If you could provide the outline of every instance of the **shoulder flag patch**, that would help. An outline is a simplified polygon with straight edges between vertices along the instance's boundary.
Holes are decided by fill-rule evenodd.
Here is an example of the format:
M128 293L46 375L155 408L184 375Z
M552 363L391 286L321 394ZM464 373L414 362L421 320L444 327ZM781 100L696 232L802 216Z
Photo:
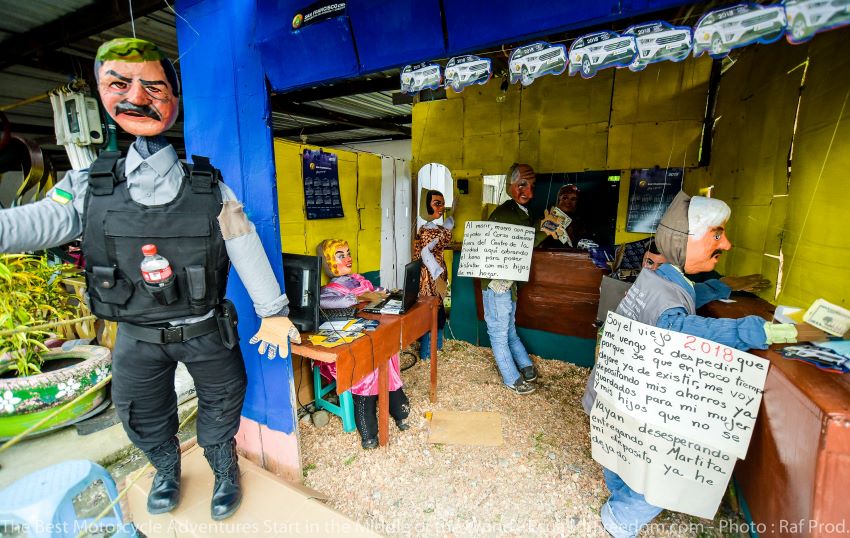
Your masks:
M73 195L69 192L58 188L54 188L51 198L54 201L62 205L65 205L73 199Z

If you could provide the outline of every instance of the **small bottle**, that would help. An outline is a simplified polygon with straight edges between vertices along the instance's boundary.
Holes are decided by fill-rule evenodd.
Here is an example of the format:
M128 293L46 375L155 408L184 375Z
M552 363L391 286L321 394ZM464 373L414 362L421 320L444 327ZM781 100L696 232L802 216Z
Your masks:
M153 244L148 244L141 247L142 252L145 256L141 263L141 273L145 282L150 285L162 287L170 283L174 277L169 261L165 258L157 253L157 247Z

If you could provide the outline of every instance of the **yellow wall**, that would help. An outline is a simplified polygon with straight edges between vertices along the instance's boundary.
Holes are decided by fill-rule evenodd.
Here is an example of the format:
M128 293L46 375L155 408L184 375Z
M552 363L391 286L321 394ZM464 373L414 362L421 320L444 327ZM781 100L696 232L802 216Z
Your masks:
M322 150L338 155L338 172L344 217L333 219L306 220L301 158L304 149L319 149L315 146L303 145L276 139L274 145L279 215L281 223L281 240L283 252L315 255L318 244L325 239L332 238L348 240L354 260L354 271L361 273L380 270L381 218L380 200L381 192L381 158L372 154L326 149Z
M733 211L730 223L730 238L735 246L725 262L724 270L731 274L760 273L781 285L778 297L775 288L762 293L763 297L776 303L807 307L818 297L850 308L850 278L847 273L850 256L850 234L844 230L850 203L850 188L846 179L850 165L850 59L843 51L850 36L850 28L817 35L808 45L792 46L782 41L770 46L748 47L723 77L718 100L718 120L710 171L717 197L728 202ZM795 141L790 176L787 165L792 136ZM794 124L799 99L799 113L795 135Z
M512 84L504 95L496 82L472 87L459 94L448 91L448 100L420 103L413 108L413 173L429 162L440 162L453 171L477 171L470 176L471 194L458 198L458 228L454 238L460 241L463 222L477 218L481 201L481 175L504 174L513 162L528 162L540 173L637 168L696 166L697 162L711 61L706 57L678 63L664 63L651 66L641 73L608 69L588 81L579 77L546 76L527 87ZM620 204L622 226L618 225L617 240L624 241L647 237L643 234L626 234L624 229L626 205ZM627 173L620 189L628 190Z

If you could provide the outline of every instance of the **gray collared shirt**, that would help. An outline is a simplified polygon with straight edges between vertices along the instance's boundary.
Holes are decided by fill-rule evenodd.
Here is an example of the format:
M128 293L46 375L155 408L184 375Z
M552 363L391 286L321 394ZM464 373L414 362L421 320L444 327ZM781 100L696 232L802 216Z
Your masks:
M38 250L68 243L81 235L83 228L84 205L88 184L88 170L70 170L43 199L33 203L0 211L0 252L20 252ZM227 252L248 292L258 316L266 317L283 313L288 303L286 296L281 291L252 223L250 233L224 241ZM146 206L162 205L171 201L177 196L185 174L173 147L169 145L144 160L132 144L125 160L125 172L129 194L134 201ZM223 183L218 182L223 201L237 201L234 192Z

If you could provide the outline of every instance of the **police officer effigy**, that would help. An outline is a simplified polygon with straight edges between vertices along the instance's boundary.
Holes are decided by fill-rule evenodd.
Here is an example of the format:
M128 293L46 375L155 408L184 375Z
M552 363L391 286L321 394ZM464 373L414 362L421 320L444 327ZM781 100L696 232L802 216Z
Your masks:
M212 519L228 518L238 509L242 496L234 437L238 429L247 380L236 331L234 306L224 298L229 267L232 262L262 320L260 331L250 340L271 357L288 353L288 340L301 341L288 316L288 302L275 277L256 232L232 190L223 183L220 172L205 157L193 156L193 165L179 161L175 150L161 135L177 120L180 85L173 65L152 42L122 37L103 44L97 52L95 71L100 97L108 113L125 131L138 137L125 155L106 151L86 170L71 170L42 201L0 211L0 252L31 251L62 245L81 236L90 309L102 319L118 321L118 333L113 352L113 401L127 435L146 455L157 471L146 503L149 513L166 513L178 506L180 491L180 450L177 438L178 420L174 379L177 362L183 362L194 379L198 400L197 436L215 477L211 506Z

